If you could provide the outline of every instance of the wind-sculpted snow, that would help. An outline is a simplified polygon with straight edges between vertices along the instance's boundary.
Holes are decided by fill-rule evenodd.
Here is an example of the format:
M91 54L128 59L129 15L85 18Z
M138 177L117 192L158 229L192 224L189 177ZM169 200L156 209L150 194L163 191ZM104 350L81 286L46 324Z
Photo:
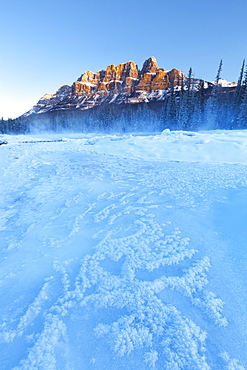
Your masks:
M246 167L239 165L164 162L98 154L85 148L81 140L72 141L21 143L10 146L3 146L5 158L2 168L1 229L2 234L0 287L1 291L0 324L1 369L31 370L38 369L162 369L178 370L189 369L228 369L243 370L247 364L244 339L245 331L234 316L241 311L243 323L247 315L243 295L244 283L230 264L229 253L234 253L221 234L221 228L214 230L210 218L214 208L226 203L228 192L247 188ZM232 277L238 284L239 296L231 289ZM245 256L242 248L240 254L244 260ZM244 306L237 307L242 300ZM237 248L238 239L233 245Z

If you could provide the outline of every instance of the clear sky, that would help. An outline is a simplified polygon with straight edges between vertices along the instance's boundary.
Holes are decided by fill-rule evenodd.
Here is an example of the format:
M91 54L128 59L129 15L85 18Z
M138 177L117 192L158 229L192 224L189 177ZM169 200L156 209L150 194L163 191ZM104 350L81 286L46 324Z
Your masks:
M243 59L247 57L247 0L101 0L21 0L0 0L1 9L0 34L1 55L0 60L0 117L15 118L31 108L45 93L54 93L60 85L71 84L86 70L98 71L110 64L117 64L133 60L141 67L144 61L151 56L155 56L160 67L167 69L177 68L187 72L191 66L196 76L210 81L215 79L220 59L223 59L222 77L232 81L237 80Z

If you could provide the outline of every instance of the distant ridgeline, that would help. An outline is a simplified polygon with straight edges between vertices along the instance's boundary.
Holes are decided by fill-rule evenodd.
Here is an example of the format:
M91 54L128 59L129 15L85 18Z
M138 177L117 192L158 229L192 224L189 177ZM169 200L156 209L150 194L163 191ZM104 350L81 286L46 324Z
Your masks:
M45 94L32 109L15 120L1 121L0 131L5 133L24 132L32 132L44 130L50 130L56 132L67 130L78 132L93 132L160 131L166 128L174 130L223 129L242 129L247 128L247 69L244 61L241 68L238 82L231 83L221 78L222 60L220 63L215 82L211 83L193 77L192 69L190 69L187 77L182 70L173 69L168 71L163 68L159 68L156 59L152 57L145 61L141 70L133 61L117 65L111 65L106 68L95 73L87 70L72 86L62 85L55 94Z

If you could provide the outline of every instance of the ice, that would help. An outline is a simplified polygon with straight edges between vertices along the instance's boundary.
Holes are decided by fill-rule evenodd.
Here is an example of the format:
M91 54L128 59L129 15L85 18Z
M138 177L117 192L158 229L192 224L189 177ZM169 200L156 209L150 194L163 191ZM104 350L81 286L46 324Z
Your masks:
M0 369L117 369L240 369L247 369L247 267L247 233L246 229L247 207L247 131L174 132L167 129L160 134L111 135L97 134L53 134L9 136L1 134L0 139L8 144L0 146L1 191L0 231L1 235L0 256Z

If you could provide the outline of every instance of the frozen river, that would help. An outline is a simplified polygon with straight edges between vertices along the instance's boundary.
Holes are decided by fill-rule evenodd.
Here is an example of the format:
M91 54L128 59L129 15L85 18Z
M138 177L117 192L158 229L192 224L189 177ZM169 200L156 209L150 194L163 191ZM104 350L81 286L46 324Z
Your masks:
M9 144L0 146L1 193L0 231L1 235L0 254L0 369L92 370L111 369L200 369L225 369L238 370L247 369L247 176L247 132L178 133L167 130L161 135L138 136L89 135L1 136Z

